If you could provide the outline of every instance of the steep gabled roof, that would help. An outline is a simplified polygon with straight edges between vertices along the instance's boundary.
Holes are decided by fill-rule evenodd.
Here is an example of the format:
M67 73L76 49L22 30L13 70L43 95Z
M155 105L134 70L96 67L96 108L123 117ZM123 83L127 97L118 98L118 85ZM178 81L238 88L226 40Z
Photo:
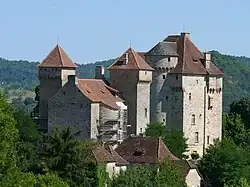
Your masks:
M93 149L92 147L92 153L96 162L115 162L115 160L112 156L110 152L105 149L104 146L100 145L96 145Z
M77 86L84 95L94 102L98 102L102 103L107 106L112 108L113 109L118 109L118 105L115 103L119 101L124 101L117 96L113 95L111 91L111 87L107 86L101 79L78 79L78 83ZM115 90L116 92L118 91L116 90Z
M118 69L135 70L147 70L152 71L154 70L142 57L131 48L130 48L124 52L110 67L107 68L110 70ZM127 64L125 58L127 53L128 57L128 59Z
M117 165L126 165L130 163L128 162L124 159L113 149L111 145L107 145L105 146L106 150L108 150L112 156L115 160Z
M171 70L170 69L170 73L191 74L204 75L208 74L213 75L223 75L219 68L214 65L212 61L210 62L210 66L209 68L205 68L203 64L204 60L204 55L195 45L190 39L188 33L183 33L180 35L171 35L166 38L161 42L160 42L147 53L147 55L156 55L177 56L178 54L178 62L176 66L176 67Z
M197 172L201 178L203 178L201 174L198 169L198 168L195 164L190 161L186 160L175 160L174 163L175 164L180 167L182 173L184 177L186 177L191 169L196 169Z
M71 68L75 68L77 67L72 61L62 48L58 45L56 45L56 46L49 54L38 66L39 67L60 67Z
M168 149L164 143L161 138L151 137L145 137L138 136L134 137L129 137L122 142L115 150L121 157L130 163L139 164L154 164L158 163L161 159L168 157L172 160L177 160L178 158L173 155Z

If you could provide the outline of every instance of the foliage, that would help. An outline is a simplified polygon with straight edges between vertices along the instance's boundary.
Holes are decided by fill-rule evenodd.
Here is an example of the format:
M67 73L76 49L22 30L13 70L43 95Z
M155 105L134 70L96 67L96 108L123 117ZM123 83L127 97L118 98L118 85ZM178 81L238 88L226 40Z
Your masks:
M214 63L224 72L223 83L223 108L225 112L229 112L229 106L233 101L249 95L250 89L249 85L250 75L250 59L245 57L239 57L227 55L220 54L220 53L216 51L212 51L212 58Z
M35 187L69 187L69 185L60 178L57 176L53 174L46 173L45 175L38 175L37 180Z
M154 175L155 175L151 167L153 166L141 165L137 165L139 166L132 166L128 167L126 171L121 171L120 175L117 176L112 180L111 187L153 187L154 185Z
M242 146L240 147L246 148L250 147L250 130L246 129L242 119L241 119L240 115L230 114L232 115L223 114L223 135L224 137L232 139L237 146Z
M174 163L167 159L161 161L157 166L143 165L132 166L128 167L126 171L122 171L119 175L114 178L111 183L111 187L125 187L129 186L132 187L184 187L185 183L184 178L181 173L180 170Z
M199 155L197 152L193 152L191 153L191 157L194 161L195 160L199 159L200 156Z
M250 129L250 114L249 116L250 112L250 96L246 97L245 97L239 100L232 102L232 104L230 106L230 114L236 114L240 115L240 116L244 123L246 127L246 128Z
M184 187L185 185L184 177L182 175L180 170L174 163L167 159L164 160L158 164L159 171L156 175L156 179L155 180L156 184L154 184L158 187Z
M38 153L37 155L38 149L38 142L41 138L41 136L37 130L36 126L32 119L25 112L21 110L16 110L13 115L16 121L16 128L18 129L19 135L20 140L19 138L18 150L19 166L21 170L21 171L25 172L26 171L30 171L36 166L38 158Z
M200 171L204 174L203 175L208 181L211 186L222 186L225 184L233 184L237 183L240 178L244 178L249 180L250 172L250 153L242 148L236 146L232 140L225 138L220 142L217 142L213 145L208 148L206 153L201 160L199 164Z
M15 120L13 116L13 111L10 105L6 102L4 98L0 95L0 182L2 177L8 173L8 171L16 167L16 151L15 146L16 148L16 143L15 143L18 139L18 132L14 125L16 125Z
M169 149L173 154L179 158L183 158L184 157L183 152L184 154L187 150L188 146L186 142L187 142L187 140L184 136L183 132L173 129L168 129L163 123L159 123L157 124L151 124L147 126L145 134L146 136L157 137L161 137L164 142Z
M99 187L103 187L107 184L110 184L110 179L107 172L106 171L106 164L98 164L97 169L97 179L98 177L97 185L95 186Z
M239 181L236 182L232 184L225 184L224 187L250 187L250 185L247 180L246 178L240 178Z
M53 136L48 136L45 146L45 153L42 154L45 165L42 170L57 173L59 177L64 179L72 186L77 186L86 185L95 186L97 180L96 176L97 168L95 163L92 159L91 155L91 151L92 143L87 141L81 143L74 139L76 134L72 132L70 128L67 128L61 132L57 128Z

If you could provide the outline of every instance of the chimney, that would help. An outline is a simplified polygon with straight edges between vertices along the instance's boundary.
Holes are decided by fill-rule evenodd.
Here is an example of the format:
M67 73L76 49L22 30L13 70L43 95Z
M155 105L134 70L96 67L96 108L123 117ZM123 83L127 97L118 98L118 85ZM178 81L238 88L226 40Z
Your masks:
M182 37L186 37L186 38L190 39L190 33L188 32L182 32L181 35Z
M76 84L74 85L78 84L78 79L76 75L68 75L68 83L71 84Z
M102 66L96 66L95 71L95 79L104 79L105 72L105 68Z
M204 52L204 64L203 64L206 69L209 69L210 68L211 58L211 54L207 52Z

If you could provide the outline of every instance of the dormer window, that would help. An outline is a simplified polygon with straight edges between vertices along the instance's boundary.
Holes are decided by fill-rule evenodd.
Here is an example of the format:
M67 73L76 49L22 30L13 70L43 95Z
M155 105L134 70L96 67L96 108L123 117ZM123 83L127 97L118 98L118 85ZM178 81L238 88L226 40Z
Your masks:
M142 151L135 151L133 154L133 156L141 156L145 153Z

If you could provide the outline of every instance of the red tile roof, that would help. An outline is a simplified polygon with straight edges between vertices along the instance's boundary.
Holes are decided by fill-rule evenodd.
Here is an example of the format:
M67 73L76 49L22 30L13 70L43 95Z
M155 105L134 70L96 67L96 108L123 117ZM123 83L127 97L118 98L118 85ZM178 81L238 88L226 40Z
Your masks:
M168 157L172 160L178 160L178 158L173 155L168 149L164 143L161 138L151 137L143 137L138 136L134 137L129 137L122 142L115 150L121 157L130 163L139 164L154 164L158 163L161 159Z
M135 70L147 70L152 71L154 70L140 55L131 48L130 48L124 52L108 69L110 70L117 69ZM128 61L126 65L125 58L127 53L128 57Z
M115 160L110 153L110 152L105 149L104 146L100 145L96 145L93 149L92 147L92 153L96 162L115 162Z
M107 149L115 160L117 165L126 165L130 163L128 162L124 159L113 149L111 145L107 145L105 148Z
M77 85L81 92L92 101L94 102L98 102L102 103L107 106L112 108L113 109L118 109L118 105L115 103L119 101L123 101L123 100L116 96L112 94L112 91L111 87L107 86L101 79L78 79L78 83ZM118 90L113 90L114 91L118 92L116 91Z
M223 74L211 61L210 64L210 68L205 68L202 62L204 61L204 55L194 44L186 34L181 34L183 35L175 36L177 35L167 37L164 41L173 42L173 41L177 42L177 52L179 55L178 62L175 68L173 68L170 72L170 73L174 73L201 74L224 75Z
M150 50L146 55L153 55L159 53L168 53L164 55L175 56L177 55L170 55L174 52L170 50L176 50L176 51L178 55L178 62L176 66L176 67L171 70L170 69L170 73L192 74L207 75L205 74L218 75L223 75L223 73L219 68L215 66L211 60L210 64L210 68L205 68L203 64L204 60L204 55L194 44L189 38L189 34L185 33L180 34L182 35L170 35L159 44L165 44L161 46L160 47L160 52L159 49L159 45L157 45ZM171 45L170 44L178 47L171 47L167 45ZM158 47L156 51L156 46L158 46Z
M75 68L77 67L72 61L62 48L58 45L56 45L56 46L49 54L38 66L39 67L60 67L71 68Z

